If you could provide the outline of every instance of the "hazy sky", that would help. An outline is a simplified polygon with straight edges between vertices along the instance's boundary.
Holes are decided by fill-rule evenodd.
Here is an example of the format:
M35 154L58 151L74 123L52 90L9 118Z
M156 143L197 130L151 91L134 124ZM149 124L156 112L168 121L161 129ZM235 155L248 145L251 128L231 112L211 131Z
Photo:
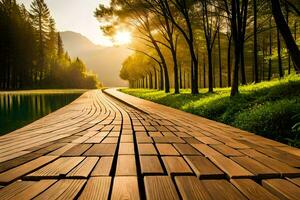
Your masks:
M110 41L102 35L99 28L99 24L93 13L100 3L103 4L109 4L110 0L45 0L56 22L56 26L59 31L71 31L78 32L87 37L96 44L109 45ZM32 0L17 0L17 2L22 3L29 9L31 4Z

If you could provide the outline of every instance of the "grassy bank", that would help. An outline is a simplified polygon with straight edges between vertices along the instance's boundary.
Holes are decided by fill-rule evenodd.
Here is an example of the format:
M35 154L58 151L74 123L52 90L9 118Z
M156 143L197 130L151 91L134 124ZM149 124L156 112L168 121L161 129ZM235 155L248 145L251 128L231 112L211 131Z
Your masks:
M207 93L207 89L201 89L199 95L191 95L189 90L181 90L181 94L176 95L172 94L166 94L162 91L143 89L121 89L122 92L145 99L149 100L175 108L198 115L221 122L273 139L290 144L295 146L299 146L299 141L296 136L298 134L292 130L293 125L300 121L293 116L300 113L300 76L290 76L285 79L259 83L260 84L240 86L240 94L233 98L230 98L230 88L223 88L215 89L215 93Z

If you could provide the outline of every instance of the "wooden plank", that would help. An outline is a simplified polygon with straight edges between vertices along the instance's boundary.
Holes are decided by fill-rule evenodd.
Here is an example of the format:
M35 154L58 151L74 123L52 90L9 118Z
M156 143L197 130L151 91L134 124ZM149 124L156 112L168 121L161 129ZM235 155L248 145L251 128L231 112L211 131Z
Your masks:
M119 142L124 143L133 143L133 135L121 135L121 141Z
M281 199L288 199L295 200L299 200L300 194L300 187L284 179L267 179L262 181L262 185L272 193L276 196L277 196Z
M136 167L135 156L133 155L121 155L119 156L118 157L116 171L116 176L135 176L137 174Z
M254 176L252 173L247 170L230 159L224 156L211 156L210 158L214 164L227 174L228 177L233 178L249 178Z
M267 148L257 148L257 150L268 156L269 156L275 159L285 163L293 167L300 167L300 157L293 154L288 153L275 148L271 149Z
M242 193L238 190L231 184L228 181L224 180L201 180L202 183L208 191L212 198L212 199L229 200L234 200L232 199L239 200L244 200L248 199L246 197L242 195Z
M196 137L196 139L197 139L201 142L207 144L222 144L222 143L210 137L205 137L207 136L203 137Z
M193 171L194 171L198 178L203 179L222 178L225 176L224 172L223 172L212 163L211 161L204 157L200 156L186 156L184 157L188 163L191 167Z
M56 156L43 156L34 160L19 166L9 170L5 172L0 174L0 183L8 183L15 180L20 177L26 174L31 172L36 169L54 160L58 157Z
M33 184L29 187L22 191L17 193L18 194L11 198L11 200L20 200L20 199L24 200L28 200L32 199L41 193L55 183L58 180L42 180Z
M120 143L119 148L119 155L134 155L134 144L132 143Z
M27 176L27 177L36 178L42 178L40 177L47 178L56 178L60 176L64 176L80 163L82 160L83 162L84 157L61 157L55 161L36 171L28 175Z
M280 175L280 173L275 171L272 169L262 164L255 160L245 156L240 156L242 157L232 157L231 159L249 171L260 178L270 178L279 177Z
M179 155L179 154L174 147L170 144L156 144L156 146L158 150L160 155L164 156L165 155Z
M115 153L116 148L116 144L94 144L89 150L84 153L84 155L89 156L113 156Z
M113 157L101 157L100 159L93 170L91 174L91 176L108 176L110 173L112 167Z
M175 148L178 150L181 155L200 155L202 154L190 145L188 144L174 144Z
M139 155L157 155L157 152L153 144L138 144L138 147Z
M165 156L167 157L162 157L164 164L167 170L168 174L172 175L175 174L192 174L192 172L188 165L184 160L182 157L172 156Z
M183 138L187 143L192 144L200 144L201 142L193 137L186 137L188 138Z
M67 151L77 145L74 143L70 143L66 145L61 147L61 148L58 149L46 155L59 156L60 156Z
M230 157L235 156L242 156L244 155L240 152L230 147L223 144L218 144L216 145L210 145L210 146L224 155L229 157L230 155Z
M248 199L253 200L279 200L279 198L278 198L271 193L260 185L253 181L254 180L246 179L231 179L231 183L243 193Z
M118 143L118 138L116 137L107 137L100 143L105 144L114 144Z
M70 149L61 155L66 156L80 156L93 145L91 144L79 144L75 146Z
M185 143L185 141L178 137L170 136L172 137L166 136L162 136L164 137L152 137L155 142L158 143Z
M153 141L151 137L145 136L136 136L136 139L138 144L145 143L153 143Z
M51 200L58 199L74 199L77 195L81 189L84 185L86 181L87 180L77 179L62 179L64 180L60 180L48 189L36 197L35 200L42 200L47 199Z
M97 157L87 157L77 166L73 169L67 174L67 177L78 178L87 178L94 167L98 161L100 159Z
M8 185L8 186L1 189L0 190L0 199L3 200L10 199L22 192L34 184L34 182L32 181L18 181Z
M15 167L23 164L30 161L42 156L42 154L34 153L29 153L22 156L15 158L14 159L3 162L0 165L0 173L1 173Z
M144 179L146 195L147 199L152 200L158 199L163 200L178 200L180 199L178 195L174 184L173 183L171 178L167 176L145 176Z
M209 157L217 155L221 156L223 155L209 146L205 144L192 144L192 146L202 153L204 155L207 157Z
M203 184L200 180L193 176L176 176L175 179L177 185L180 193L183 199L186 200L194 200L192 199L199 200L212 200L212 198L207 190Z
M96 143L97 144L101 142L104 138L103 136L98 136L96 135L92 137L85 141L84 143L94 143L92 144Z
M111 177L90 177L92 178L88 179L87 183L79 198L79 200L91 200L89 199L98 200L104 200L108 199L109 192L111 183Z
M148 174L163 174L164 172L161 165L159 160L157 156L141 156L139 157L141 166L141 171L143 175Z
M287 179L300 187L300 178L289 178Z
M125 176L127 177L115 177L112 190L112 194L111 199L122 199L139 200L140 198L139 192L138 185L137 177L131 177Z
M268 163L268 167L269 167L278 172L284 176L291 177L298 177L300 174L300 169L294 168L284 163L269 157L265 156L261 156L257 157L254 157L252 158L258 161L263 164L266 163Z

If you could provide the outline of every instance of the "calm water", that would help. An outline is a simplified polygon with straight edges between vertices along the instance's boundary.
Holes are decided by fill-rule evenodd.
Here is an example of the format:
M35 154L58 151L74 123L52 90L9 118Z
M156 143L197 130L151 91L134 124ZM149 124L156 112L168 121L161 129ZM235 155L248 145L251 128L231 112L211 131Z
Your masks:
M79 93L73 93L69 94L0 94L0 135L7 133L22 127L50 113L68 104L77 98L82 94Z

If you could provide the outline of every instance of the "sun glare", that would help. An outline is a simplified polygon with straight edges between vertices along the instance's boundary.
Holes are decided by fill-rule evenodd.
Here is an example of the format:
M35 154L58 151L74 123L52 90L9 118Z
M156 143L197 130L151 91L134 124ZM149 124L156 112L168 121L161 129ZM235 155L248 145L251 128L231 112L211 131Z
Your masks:
M119 31L115 34L114 39L114 43L118 45L122 45L129 44L132 40L132 36L130 32L126 31Z

